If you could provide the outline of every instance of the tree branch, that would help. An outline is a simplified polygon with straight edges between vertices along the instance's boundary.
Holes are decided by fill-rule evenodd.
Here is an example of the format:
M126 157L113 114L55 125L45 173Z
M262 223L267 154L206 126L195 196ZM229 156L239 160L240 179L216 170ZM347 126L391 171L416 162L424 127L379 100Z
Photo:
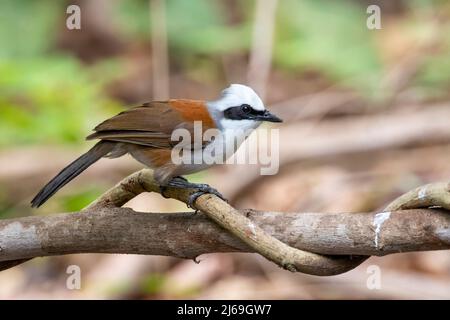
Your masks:
M429 250L450 249L450 216L446 211L431 209L399 210L416 206L418 198L423 206L440 206L449 209L449 187L447 183L426 186L410 192L392 203L388 208L392 212L339 214L323 213L288 213L258 212L251 210L238 211L219 198L211 194L201 195L194 205L205 214L185 213L161 214L157 213L140 213L120 206L144 191L159 192L159 185L154 181L150 170L141 170L123 180L82 212L41 217L30 217L0 221L0 270L11 267L34 257L78 253L127 253L165 255L187 258L194 258L202 253L235 251L256 252L286 269L317 275L331 275L345 272L357 266L371 255L382 255L399 252ZM190 194L198 190L191 189L166 188L165 195L186 202Z
M219 252L255 252L250 247L210 220L205 214L188 212L184 213L150 213L136 212L131 209L110 207L89 209L81 212L28 217L0 220L0 266L12 260L77 253L117 253L162 255L193 259L201 254ZM296 248L321 254L340 255L374 255L379 256L401 252L450 249L450 216L446 211L430 209L392 211L389 218L383 223L378 235L378 246L375 246L376 230L374 213L291 213L259 212L245 209L241 213L248 216L254 224L279 240Z

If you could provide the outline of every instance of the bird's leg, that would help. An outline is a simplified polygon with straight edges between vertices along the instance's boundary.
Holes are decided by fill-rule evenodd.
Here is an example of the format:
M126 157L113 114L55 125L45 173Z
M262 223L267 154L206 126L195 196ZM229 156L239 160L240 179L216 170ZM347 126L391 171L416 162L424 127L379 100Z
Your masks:
M167 198L171 198L170 197L165 195L165 191L167 190L167 186L161 185L159 186L160 192L160 193L163 197L167 199Z
M192 208L197 198L204 194L213 194L225 201L227 201L217 190L211 187L207 184L199 184L190 182L186 179L182 177L178 176L173 178L168 182L167 186L186 189L195 189L199 190L189 196L188 206Z
M165 198L170 198L170 197L165 195L165 191L166 191L168 186L174 186L176 185L171 185L170 182L166 185L161 185L159 186L160 190L160 194ZM179 182L183 183L185 182L188 183L188 180L185 178L181 176L179 176L172 178L171 182L173 180L181 181Z

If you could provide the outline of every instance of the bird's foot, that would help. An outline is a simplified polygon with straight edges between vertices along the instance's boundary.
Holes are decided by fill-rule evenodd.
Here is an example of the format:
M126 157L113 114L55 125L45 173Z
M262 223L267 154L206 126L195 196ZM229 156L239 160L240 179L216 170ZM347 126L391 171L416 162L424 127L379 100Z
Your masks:
M163 197L167 199L167 198L171 198L169 196L165 195L166 189L167 191L167 186L161 185L159 186L160 192L160 193Z
M217 190L211 187L207 184L202 184L192 183L188 182L185 178L178 176L169 181L168 186L179 188L183 188L196 189L196 191L189 196L188 203L188 207L195 209L194 205L196 200L202 195L207 194L213 194L225 201L228 202Z
M168 196L164 194L169 186L176 187L180 187L188 183L187 179L181 176L177 176L177 177L172 178L167 185L159 185L160 193L164 198L171 198Z
M195 209L194 205L197 199L201 196L205 194L211 194L215 195L226 202L228 202L220 192L206 184L197 184L196 189L198 189L199 190L193 193L189 196L188 205L191 208Z

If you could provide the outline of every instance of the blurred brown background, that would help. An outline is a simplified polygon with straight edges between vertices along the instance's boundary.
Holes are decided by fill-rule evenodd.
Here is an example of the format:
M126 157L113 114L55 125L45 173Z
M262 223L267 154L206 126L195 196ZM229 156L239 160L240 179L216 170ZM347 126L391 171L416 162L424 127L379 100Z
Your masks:
M450 7L448 1L413 1L239 0L166 0L24 1L2 0L0 6L0 124L0 219L79 210L120 179L140 168L139 164L127 157L117 160L100 160L37 211L28 207L31 198L45 182L91 144L83 141L95 124L127 107L153 99L178 98L213 99L231 82L250 84L262 95L269 109L286 121L280 127L280 173L275 176L261 176L257 166L221 166L196 175L190 179L207 182L218 188L236 207L268 210L342 212L377 210L402 193L422 184L449 179L450 173ZM253 254L213 254L200 257L201 264L168 257L123 255L75 255L37 259L0 273L0 298L12 299L33 298L232 298L237 299L450 298L450 256L448 251L403 254L371 259L356 269L343 275L324 278L289 273ZM128 204L136 210L165 212L186 211L185 205L151 194L138 197ZM80 266L82 273L82 290L66 289L67 267L73 264ZM81 7L81 30L68 30L66 9L71 3ZM367 7L372 4L381 7L381 30L367 29ZM366 285L369 264L381 267L381 290L369 290Z

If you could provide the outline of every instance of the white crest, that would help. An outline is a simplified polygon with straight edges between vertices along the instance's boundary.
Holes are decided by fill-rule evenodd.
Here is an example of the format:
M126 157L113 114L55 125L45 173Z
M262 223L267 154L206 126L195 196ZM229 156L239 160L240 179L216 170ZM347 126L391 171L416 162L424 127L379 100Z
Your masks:
M232 84L221 92L221 97L217 100L208 102L207 104L211 115L220 129L233 129L237 128L244 129L255 129L260 123L259 121L251 120L236 120L224 119L223 113L227 108L236 107L246 104L250 105L254 110L265 110L265 107L261 99L253 89L247 86L240 84Z
M231 107L239 106L243 104L247 104L256 110L265 110L264 105L260 98L253 89L247 86L240 84L232 84L222 91L221 97L217 100L210 103L212 106L218 110L223 111Z

